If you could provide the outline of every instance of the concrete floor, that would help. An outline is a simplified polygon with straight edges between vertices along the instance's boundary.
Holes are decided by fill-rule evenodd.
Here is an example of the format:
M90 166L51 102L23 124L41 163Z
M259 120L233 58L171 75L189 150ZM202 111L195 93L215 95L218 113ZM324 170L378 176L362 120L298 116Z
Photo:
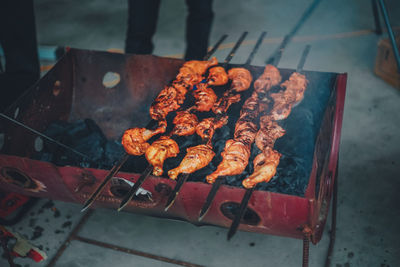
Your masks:
M334 250L332 266L400 266L400 214L398 189L400 185L400 126L399 122L400 106L400 91L387 84L373 74L377 43L381 38L372 33L374 24L369 1L323 0L288 47L281 60L280 67L294 68L299 60L300 52L307 43L313 45L304 69L349 73L340 151L339 192L336 245ZM187 223L153 218L139 215L99 209L94 212L78 233L80 237L109 243L137 251L204 266L301 266L302 244L300 240L242 232L238 233L230 243L225 240L226 230L209 226L199 228ZM104 50L112 48L123 49L126 26L126 2L114 0L69 1L65 0L36 0L35 4L38 36L39 43L47 45L67 45L80 48ZM245 30L251 31L247 40L255 40L262 30L268 30L268 35L253 65L263 65L265 60L294 25L312 0L296 0L274 1L269 0L229 1L214 0L215 18L211 38L212 44L224 33L230 34L227 42L235 42L241 32ZM55 202L53 209L43 206L48 200L41 200L31 214L13 228L31 238L36 226L44 227L43 235L31 242L37 245L42 245L51 259L81 217L80 205ZM177 266L172 263L156 260L148 255L140 256L93 245L77 240L72 240L55 265L58 266ZM184 50L184 38L185 6L183 0L162 1L157 33L154 38L156 55L181 55ZM310 249L310 266L323 266L328 243L328 223L322 241ZM400 1L387 0L393 25L400 26ZM243 62L252 45L243 45L232 62ZM35 264L25 259L17 259L16 263L26 266L44 266L50 261ZM221 50L216 54L220 59L226 55L227 50ZM54 208L60 211L61 215L56 217ZM0 266L6 266L4 259L0 259Z

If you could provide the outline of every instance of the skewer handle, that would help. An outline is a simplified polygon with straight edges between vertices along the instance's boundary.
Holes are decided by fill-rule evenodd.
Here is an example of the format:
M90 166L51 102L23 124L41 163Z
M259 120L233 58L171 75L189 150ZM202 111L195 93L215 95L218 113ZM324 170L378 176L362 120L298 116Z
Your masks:
M227 239L230 240L236 232L247 207L249 201L253 192L254 192L255 187L249 189L247 189L240 205L239 210L234 219L228 232Z
M245 61L245 66L251 65L249 64L251 63L261 44L267 33L266 31L263 31L260 36L256 43L256 44L253 49L246 62Z
M276 52L266 61L266 64L271 64L276 67L277 67L279 63L285 48L288 43L290 39L290 36L288 35L286 35L283 40Z
M303 51L301 58L297 67L296 72L300 73L302 71L305 64L306 59L309 53L311 46L312 45L307 45Z
M234 46L231 51L226 58L223 64L225 65L230 62L231 58L232 59L236 52L239 47L247 35L249 33L246 31L242 33L242 34Z
M204 60L208 60L211 56L219 47L222 42L226 39L228 35L226 34L224 34L217 42L213 47L213 48L210 49L204 57Z

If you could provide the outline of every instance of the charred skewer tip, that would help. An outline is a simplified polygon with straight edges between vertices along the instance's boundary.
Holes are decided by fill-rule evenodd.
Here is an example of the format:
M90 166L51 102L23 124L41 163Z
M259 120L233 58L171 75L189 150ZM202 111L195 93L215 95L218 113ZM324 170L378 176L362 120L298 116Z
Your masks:
M125 153L123 157L121 158L120 158L119 162L115 164L108 174L102 182L95 190L92 194L86 201L81 211L82 212L83 212L92 205L107 184L111 179L120 169L127 160L129 158L129 154Z
M129 191L125 196L123 200L122 200L118 209L118 211L121 211L132 199L140 187L143 183L149 176L151 173L153 169L153 167L152 165L148 165L148 166L142 174L134 184Z
M208 195L205 203L200 211L198 221L201 221L205 216L208 212L214 199L217 192L221 184L223 183L224 179L223 177L219 178L214 182L210 191Z
M249 201L253 192L254 192L255 188L256 187L252 187L252 188L246 190L245 194L243 198L239 207L239 210L234 219L228 232L227 238L228 242L234 235L237 231L238 228L240 224L240 222L245 212Z
M179 177L176 185L169 198L165 207L164 211L167 211L174 203L183 185L186 181L190 175L191 174L185 173L184 173L179 176Z

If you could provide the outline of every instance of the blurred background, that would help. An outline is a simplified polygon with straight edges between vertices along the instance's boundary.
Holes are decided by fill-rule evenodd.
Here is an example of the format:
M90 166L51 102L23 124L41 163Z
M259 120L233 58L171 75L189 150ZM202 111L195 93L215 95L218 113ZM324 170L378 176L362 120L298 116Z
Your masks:
M295 68L305 45L310 44L311 48L304 69L327 72L348 73L347 89L340 150L336 244L332 256L332 266L400 266L400 235L399 180L400 170L399 77L396 68L384 79L376 74L376 60L379 42L387 37L386 28L381 16L382 35L377 35L371 1L357 0L350 1L342 0L331 1L293 0L276 1L268 0L228 1L212 0L213 17L209 37L209 45L214 44L224 33L230 36L215 54L222 61L244 30L250 33L231 63L241 63L245 61L256 40L262 31L268 32L252 64L261 67L277 48L285 36L293 30L306 10L316 5L290 41L279 64L280 68ZM226 241L226 229L210 226L197 227L188 223L102 209L97 209L86 218L74 233L74 228L82 220L81 205L40 199L20 221L9 227L46 252L48 259L38 264L29 259L15 258L16 266L47 266L50 262L54 266L259 266L301 266L302 242L294 239L239 231L232 241ZM68 47L124 53L128 27L128 2L121 0L93 0L81 1L59 0L34 0L33 5L41 77L49 70ZM186 49L185 30L188 8L184 0L160 1L156 31L153 37L153 54L164 57L184 58ZM324 266L329 239L330 224L327 223L322 241L310 247L310 266ZM388 15L396 36L400 26L400 1L386 0ZM8 81L0 84L3 101L8 95ZM17 90L21 94L36 80L34 74L30 84L20 84ZM2 33L18 27L3 20ZM3 48L1 58L3 73L8 68ZM19 1L17 11L27 9L25 1ZM7 106L18 96L14 95L2 105ZM113 248L113 244L126 248L125 252ZM8 266L4 256L0 261L0 266ZM26 43L22 37L13 43ZM72 240L68 239L71 234L80 236ZM90 244L85 238L99 242Z

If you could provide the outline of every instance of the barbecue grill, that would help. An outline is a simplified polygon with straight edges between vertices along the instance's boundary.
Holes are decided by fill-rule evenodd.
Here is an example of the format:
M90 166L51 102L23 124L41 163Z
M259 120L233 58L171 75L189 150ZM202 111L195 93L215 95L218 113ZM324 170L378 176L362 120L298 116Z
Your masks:
M76 49L70 49L45 76L11 107L7 110L6 115L40 132L45 132L51 123L58 121L74 122L80 119L92 119L101 129L107 139L118 140L126 129L135 126L144 127L150 120L147 110L161 88L174 78L183 62L182 60L148 55L128 55ZM347 74L303 71L310 83L305 95L304 106L314 108L317 102L320 110L316 119L319 123L309 123L315 128L310 130L314 134L309 169L306 177L301 177L304 185L298 193L265 186L254 191L239 227L240 230L302 239L306 233L314 244L320 240L326 220L337 173L339 145L346 85ZM41 151L46 140L31 131L0 116L0 182L2 190L12 191L36 197L41 197L70 202L84 203L108 173L108 169L83 167L85 165L61 165L36 159L35 155ZM184 184L173 206L165 213L164 208L168 198L176 184L174 180L151 176L141 185L147 194L136 197L125 207L125 211L141 213L154 216L184 220L197 225L214 225L224 227L230 226L245 192L243 188L232 185L222 185L218 191L207 215L199 223L198 216L212 185L200 181L190 180ZM112 180L94 203L94 207L118 208L121 200L130 188L129 182L135 182L140 175L139 171L132 172L120 171ZM264 67L248 66L255 80L262 72ZM293 126L293 135L288 137L287 142L296 137L296 129L301 126L289 121L287 127ZM285 80L295 70L287 69L279 69ZM328 94L318 94L318 88L324 89ZM228 68L239 65L228 64Z

